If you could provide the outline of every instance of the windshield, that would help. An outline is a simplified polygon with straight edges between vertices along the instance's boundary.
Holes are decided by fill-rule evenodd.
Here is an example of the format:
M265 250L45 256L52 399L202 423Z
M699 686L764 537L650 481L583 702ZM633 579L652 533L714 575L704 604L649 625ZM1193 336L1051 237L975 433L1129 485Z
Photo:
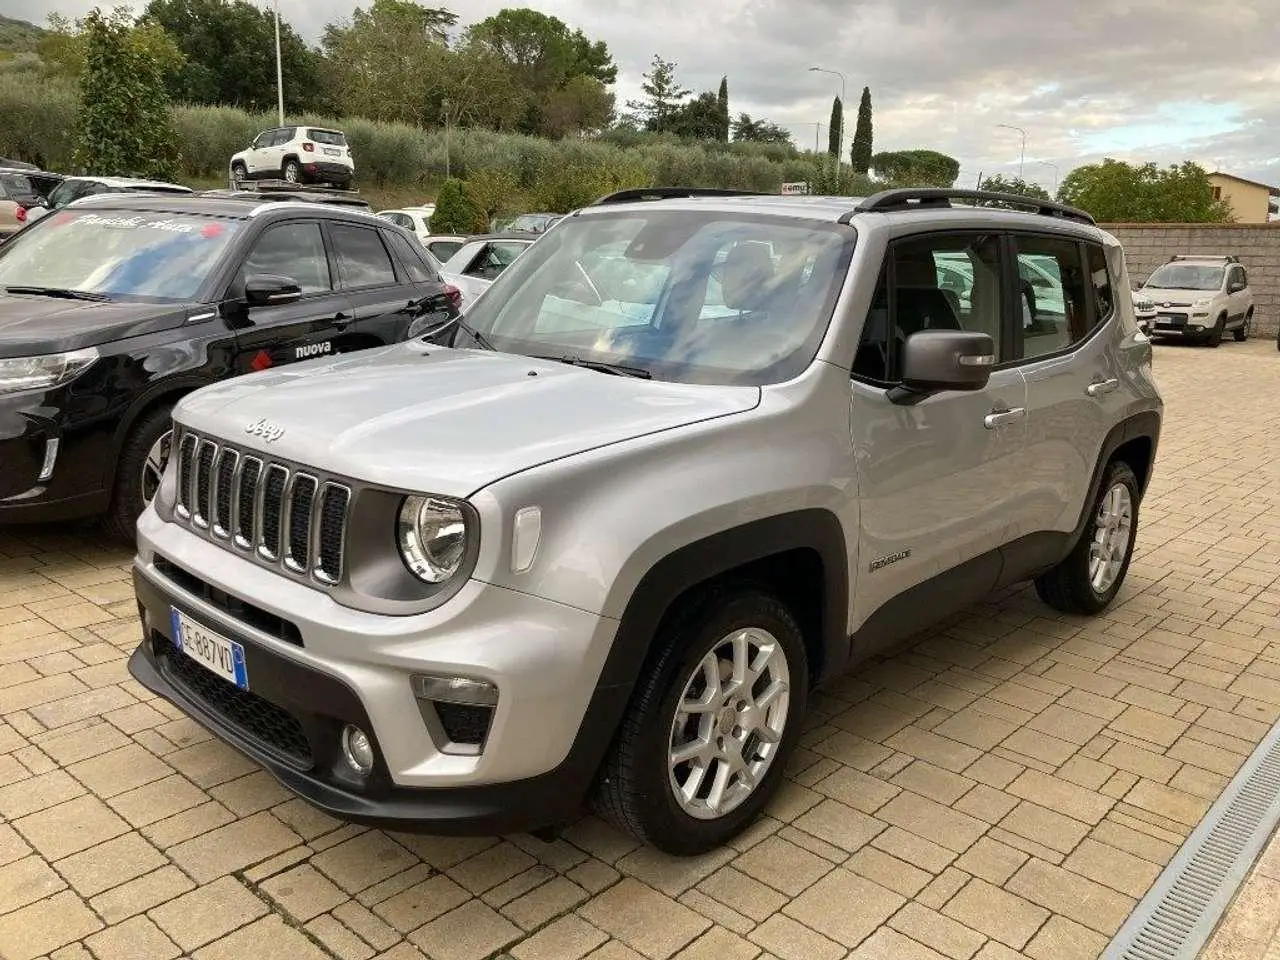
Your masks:
M517 231L542 232L559 219L559 215L547 214L526 214L516 217L506 229Z
M1159 289L1178 289L1211 291L1220 289L1223 281L1225 268L1221 266L1200 264L1177 263L1163 265L1153 273L1147 281L1146 286Z
M126 299L183 300L193 297L242 225L237 221L190 215L120 211L76 212L67 210L44 218L31 228L22 231L0 249L0 286L41 286Z
M852 249L853 229L836 225L737 216L721 212L634 211L569 218L513 262L467 313L468 322L498 350L556 358L571 357L638 368L656 378L685 382L759 385L791 379L810 364L827 328Z
M317 129L309 129L310 139L318 143L331 145L344 146L346 142L344 134L339 132Z

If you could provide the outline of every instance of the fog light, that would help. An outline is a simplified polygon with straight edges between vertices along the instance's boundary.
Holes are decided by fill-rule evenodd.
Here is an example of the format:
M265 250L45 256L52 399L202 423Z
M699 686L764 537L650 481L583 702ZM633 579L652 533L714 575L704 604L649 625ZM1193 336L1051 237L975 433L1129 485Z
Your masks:
M353 725L346 725L343 729L341 739L344 758L351 768L361 776L366 776L372 771L374 763L374 752L370 739L362 730Z

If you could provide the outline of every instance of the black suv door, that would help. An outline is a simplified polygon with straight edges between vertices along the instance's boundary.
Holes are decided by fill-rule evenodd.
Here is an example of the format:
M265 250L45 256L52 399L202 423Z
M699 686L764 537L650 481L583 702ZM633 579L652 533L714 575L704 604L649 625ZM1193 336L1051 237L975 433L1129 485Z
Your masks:
M290 303L240 308L238 315L227 317L236 329L237 346L234 367L237 374L257 371L285 363L341 352L354 338L352 305L335 281L333 265L324 241L324 233L318 220L300 219L270 224L253 243L228 291L228 300L243 300L245 278L257 274L289 277L299 284L303 296Z
M402 263L399 267L383 239L385 233L377 227L345 222L329 221L328 228L340 274L342 286L353 307L358 331L362 338L372 338L381 343L391 343L404 339L411 324L429 308L422 300L429 292L423 284L411 282L407 269Z

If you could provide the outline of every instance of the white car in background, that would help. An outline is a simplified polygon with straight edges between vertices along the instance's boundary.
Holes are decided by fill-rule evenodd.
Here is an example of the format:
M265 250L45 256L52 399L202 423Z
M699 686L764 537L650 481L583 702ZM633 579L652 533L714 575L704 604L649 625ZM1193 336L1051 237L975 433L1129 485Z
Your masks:
M431 236L430 221L436 209L435 204L424 204L419 206L405 207L378 211L377 216L385 219L412 232L424 245Z
M424 241L423 245L438 269L443 269L443 265L449 261L471 238L467 235L453 234L433 234Z
M233 185L249 180L282 179L291 183L327 183L343 189L350 189L355 177L354 159L343 131L317 127L285 126L262 131L248 147L232 156L229 167Z
M461 291L463 309L484 292L500 274L538 238L538 234L518 233L503 233L471 236L441 268L441 276L446 283L451 284Z

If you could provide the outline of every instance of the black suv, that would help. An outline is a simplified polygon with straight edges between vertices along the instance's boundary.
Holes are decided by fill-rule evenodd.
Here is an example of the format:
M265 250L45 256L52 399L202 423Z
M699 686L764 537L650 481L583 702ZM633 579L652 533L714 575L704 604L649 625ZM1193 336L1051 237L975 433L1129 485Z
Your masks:
M212 382L293 362L390 344L459 323L459 291L443 282L412 235L389 222L340 204L246 194L226 196L100 196L86 198L35 222L0 248L0 522L36 522L102 515L113 535L131 540L137 517L156 490L171 446L170 408L182 395Z

